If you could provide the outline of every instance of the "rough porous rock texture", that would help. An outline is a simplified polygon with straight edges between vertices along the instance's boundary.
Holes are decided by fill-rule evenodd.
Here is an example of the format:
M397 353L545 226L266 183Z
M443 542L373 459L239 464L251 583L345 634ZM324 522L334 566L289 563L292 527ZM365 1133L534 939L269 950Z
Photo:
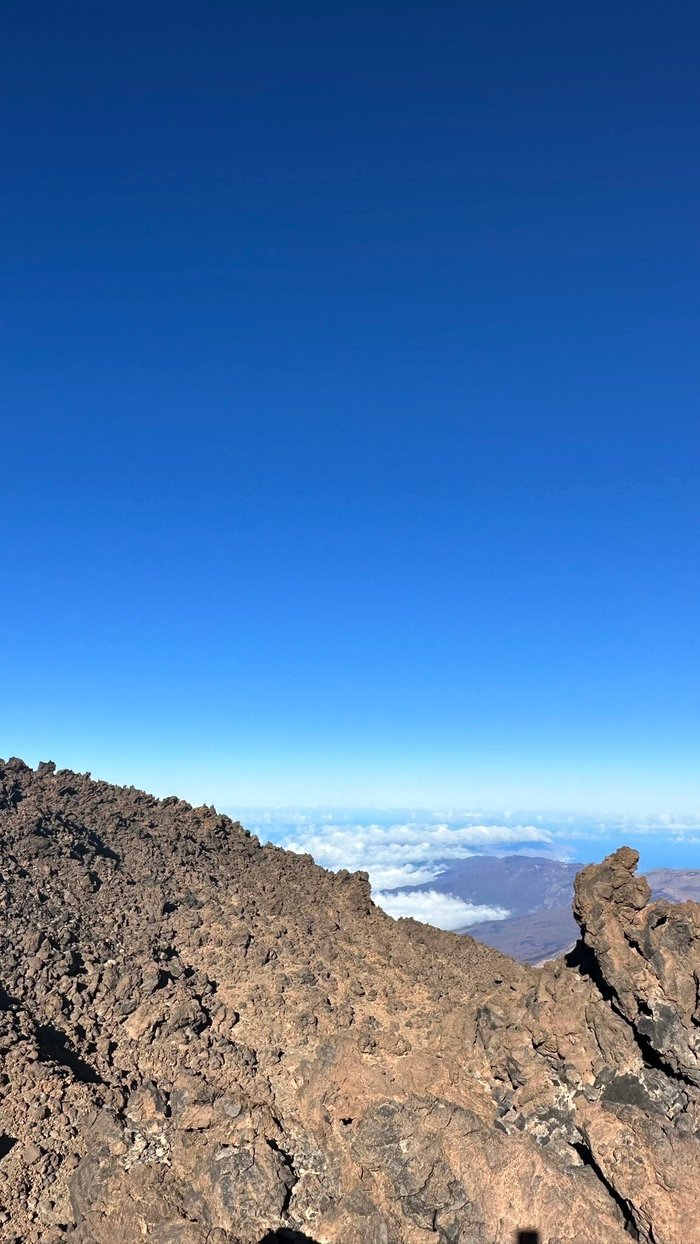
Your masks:
M329 874L306 857L259 845L243 828L214 810L112 786L44 764L35 771L16 760L0 764L1 901L0 944L0 1240L85 1244L257 1244L275 1238L334 1244L512 1244L518 1229L539 1230L542 1244L622 1244L631 1237L653 1244L700 1240L699 1028L700 906L650 901L647 883L635 878L636 854L626 848L578 875L574 905L583 936L572 955L538 969L521 966L471 939L390 918L372 904L365 874Z

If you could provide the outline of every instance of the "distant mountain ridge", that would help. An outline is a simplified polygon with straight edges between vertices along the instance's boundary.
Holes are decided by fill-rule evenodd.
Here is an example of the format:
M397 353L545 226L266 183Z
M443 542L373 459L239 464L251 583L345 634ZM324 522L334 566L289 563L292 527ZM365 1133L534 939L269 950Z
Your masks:
M700 901L700 869L679 869L659 868L647 872L646 877L655 898L665 898L672 902Z

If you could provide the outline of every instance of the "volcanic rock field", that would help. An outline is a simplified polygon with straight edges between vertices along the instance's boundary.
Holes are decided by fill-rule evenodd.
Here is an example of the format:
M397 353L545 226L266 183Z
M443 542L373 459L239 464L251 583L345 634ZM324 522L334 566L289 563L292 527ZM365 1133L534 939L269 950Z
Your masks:
M265 846L215 808L153 797L44 764L34 770L15 759L0 764L0 1240L20 1244L260 1244L278 1240L332 1244L513 1244L519 1231L538 1231L541 1244L674 1244L700 1240L700 905L651 900L647 881L635 875L637 854L626 847L578 874L573 905L581 936L573 953L537 968L521 965L472 939L388 916L373 904L366 874L328 873L306 857Z

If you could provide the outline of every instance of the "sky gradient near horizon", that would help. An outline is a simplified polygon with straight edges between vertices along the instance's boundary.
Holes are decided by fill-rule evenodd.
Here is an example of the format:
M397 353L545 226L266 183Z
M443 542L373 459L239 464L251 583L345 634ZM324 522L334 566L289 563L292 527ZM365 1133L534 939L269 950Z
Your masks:
M4 6L0 83L2 114L2 472L0 516L4 553L0 751L222 806L331 805L571 809L585 811L700 813L699 238L700 9L688 3L348 3L37 2Z

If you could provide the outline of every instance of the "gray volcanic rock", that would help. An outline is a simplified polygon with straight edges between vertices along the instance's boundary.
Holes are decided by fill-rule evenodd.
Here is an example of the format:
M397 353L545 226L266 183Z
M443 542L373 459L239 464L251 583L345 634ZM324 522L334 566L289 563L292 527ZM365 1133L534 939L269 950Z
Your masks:
M700 978L700 908L648 902L648 891L633 877L634 854L624 850L580 876L575 904L584 935L574 955L536 970L516 963L469 938L390 918L372 904L365 874L328 874L307 857L260 845L237 824L213 810L112 786L45 765L34 772L17 760L0 765L0 983L0 1241L90 1244L256 1244L294 1237L322 1244L511 1244L517 1229L539 1230L543 1244L622 1244L630 1235L650 1244L700 1239L700 1174L697 983Z

